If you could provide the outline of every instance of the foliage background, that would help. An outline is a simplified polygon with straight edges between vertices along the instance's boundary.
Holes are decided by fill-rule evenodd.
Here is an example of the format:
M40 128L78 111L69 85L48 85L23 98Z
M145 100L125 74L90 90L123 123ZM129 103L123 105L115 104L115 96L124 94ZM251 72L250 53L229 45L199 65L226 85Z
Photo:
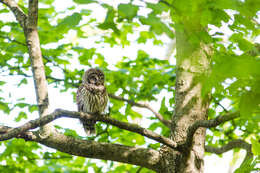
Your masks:
M232 139L244 139L253 144L253 151L256 157L248 166L253 168L259 161L259 128L260 111L259 107L260 99L259 21L259 0L199 1L177 1L175 12L169 13L170 7L165 3L154 1L121 1L67 0L65 9L59 1L49 0L42 0L40 3L38 28L50 93L50 101L53 109L60 108L77 109L70 101L75 100L75 93L85 69L92 67L101 67L105 73L108 92L133 100L151 103L166 119L170 119L174 109L175 54L174 49L174 28L180 27L177 22L184 19L178 15L178 8L188 16L197 17L202 26L208 27L206 32L190 34L190 41L195 45L202 40L207 43L211 43L214 53L212 65L212 71L205 81L203 92L212 91L214 98L210 107L209 119L230 110L240 110L241 118L224 124L215 129L209 129L207 133L207 144L214 146L221 146ZM21 28L7 8L0 4L0 72L0 98L1 122L5 125L14 119L14 127L37 117L37 108L34 96L32 74L24 36ZM97 172L136 172L140 169L142 173L151 171L144 168L107 161L97 161L69 155L51 150L35 143L26 142L21 139L14 139L1 143L0 170L7 170L11 172L82 172L91 167ZM159 145L137 134L121 130L115 127L98 123L97 137L85 137L80 124L76 120L71 127L71 120L62 119L55 122L58 130L75 137L104 142L119 143L132 146L147 146L157 149ZM157 120L151 112L134 108L129 104L116 100L110 99L110 113L112 117L119 120L138 123L165 136L169 136L169 131L162 123ZM204 5L199 15L193 13L203 1ZM19 0L19 5L27 7L27 1ZM239 150L235 150L233 160L235 164ZM224 110L220 105L224 105Z

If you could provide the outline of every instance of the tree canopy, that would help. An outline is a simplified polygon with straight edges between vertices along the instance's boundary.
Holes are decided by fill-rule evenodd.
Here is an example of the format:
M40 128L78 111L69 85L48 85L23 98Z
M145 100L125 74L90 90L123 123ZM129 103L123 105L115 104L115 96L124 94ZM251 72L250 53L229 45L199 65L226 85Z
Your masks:
M37 75L37 66L33 66L34 56L34 41L35 35L30 36L30 30L36 27L40 42L40 48L48 87L57 88L59 92L73 95L74 101L77 88L81 82L84 71L91 67L98 67L104 71L106 78L106 85L110 98L109 110L110 118L102 117L97 118L97 135L88 137L82 136L73 128L68 128L61 125L54 125L55 129L66 136L72 137L75 143L82 141L82 150L93 142L112 144L121 144L117 147L142 147L150 151L158 151L165 145L181 151L191 143L196 130L201 127L207 129L205 139L205 151L209 154L222 154L227 151L235 148L234 153L245 148L249 154L236 172L245 172L256 171L260 153L259 123L260 117L260 45L259 28L260 4L259 0L184 0L167 0L151 1L141 0L119 1L85 0L60 1L56 0L45 0L39 1L39 8L35 8L32 1L0 0L0 111L1 115L0 126L0 139L2 140L0 150L0 171L11 172L77 172L90 171L90 167L96 172L150 172L156 168L133 164L130 159L118 158L110 160L121 161L125 164L108 160L102 156L88 156L75 154L66 150L61 151L51 149L56 147L40 138L32 142L28 142L26 136L29 130L46 124L48 120L42 124L36 122L25 130L14 132L12 137L7 140L2 137L10 131L10 124L3 124L1 120L8 118L13 120L17 126L35 118L38 110L43 114L45 102L39 102L40 91L36 98L28 98L26 94L21 98L14 98L16 90L8 91L9 77L15 77L15 87L20 88L27 85L33 85L32 80L36 83L35 87L37 92ZM172 121L178 116L179 107L177 103L179 96L178 84L177 80L192 75L188 73L194 73L192 80L193 84L199 82L201 86L199 93L202 99L201 103L207 102L207 119L195 119L188 128L186 143L182 144L176 136L177 147L170 138L173 133ZM49 112L46 114L58 117L67 113L73 118L82 116L75 112L64 112L58 114ZM88 158L104 159L99 161ZM180 71L187 71L187 76ZM197 101L192 101L186 104L192 104ZM202 53L204 58L200 58Z

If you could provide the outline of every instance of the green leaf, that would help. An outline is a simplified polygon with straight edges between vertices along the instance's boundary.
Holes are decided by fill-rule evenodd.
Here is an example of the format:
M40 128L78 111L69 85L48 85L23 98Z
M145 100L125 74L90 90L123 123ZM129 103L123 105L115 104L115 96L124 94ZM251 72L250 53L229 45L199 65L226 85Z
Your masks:
M118 7L118 11L119 17L124 18L122 19L127 19L128 21L132 21L132 20L137 14L139 7L135 5L131 4L119 4Z
M0 101L0 110L1 110L5 113L9 114L10 112L10 110L8 104Z
M96 3L98 2L94 0L73 0L75 3L82 4Z
M62 21L58 23L57 27L59 28L68 27L73 27L77 25L78 25L82 18L81 14L76 12L74 13L70 16L65 17Z
M4 85L6 82L4 81L0 81L0 85Z
M159 113L164 114L168 111L168 109L165 105L165 97L164 97L161 102L161 106L159 112Z
M70 130L72 129L65 128L65 130L64 135L69 136L78 137L78 135L75 130Z
M28 84L27 79L25 78L23 79L19 82L18 87L22 85L23 84Z
M146 3L147 7L153 10L151 11L155 14L160 14L164 11L168 11L169 7L168 9L168 6L162 3L161 4L159 0L159 3L155 4L156 3Z
M238 43L238 47L241 48L239 49L246 52L253 49L254 47L254 45L245 39L243 38L243 34L241 33L236 33L232 35L229 39L229 40L233 42Z
M19 106L17 107L23 108L27 106L29 106L29 104L25 103L19 103L15 104L15 106Z
M252 117L252 113L257 109L259 109L260 100L259 95L260 97L260 94L258 94L254 93L250 91L245 93L241 96L240 105L240 112L242 117L245 118L249 119L249 117Z
M105 68L109 65L108 64L105 60L102 54L97 53L97 58L95 60L95 64L98 64L99 66L100 67Z
M260 156L260 145L259 141L255 140L256 139L251 139L252 146L252 150L253 154L257 156L257 155Z
M18 122L22 119L27 119L27 114L26 113L22 111L22 112L19 113L19 114L15 119L16 122Z
M30 113L31 113L38 110L38 106L36 105L29 105L28 109Z
M174 36L173 32L165 23L161 22L160 18L159 18L153 14L149 14L148 17L149 18L146 18L142 16L139 17L140 22L145 25L149 25L151 30L155 32L157 35L161 35L163 33L167 34L170 38L173 38Z
M98 25L99 28L104 30L111 29L117 34L120 34L120 32L116 25L114 21L115 13L114 9L109 7L108 8L108 9L106 17L104 22Z
M92 60L92 58L95 54L96 49L95 48L91 48L89 49L85 49L82 55L80 57L79 55L79 60L82 65L87 65L90 63L88 62L91 58Z

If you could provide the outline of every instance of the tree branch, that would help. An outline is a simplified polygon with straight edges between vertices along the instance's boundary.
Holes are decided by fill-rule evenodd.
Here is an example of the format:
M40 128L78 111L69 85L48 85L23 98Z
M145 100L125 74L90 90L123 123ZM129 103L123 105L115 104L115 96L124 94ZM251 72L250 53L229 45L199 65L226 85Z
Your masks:
M134 100L129 100L122 97L113 95L114 94L109 94L109 97L114 99L124 101L134 106L148 109L149 110L165 125L170 128L171 126L171 121L167 120L164 119L162 115L154 110L150 105L136 102L132 101Z
M0 2L4 4L10 8L10 9L14 14L16 18L16 19L24 30L26 27L27 16L14 0L0 0Z
M211 153L218 154L222 154L226 152L235 148L242 148L246 150L247 152L251 153L251 145L244 141L239 139L231 141L229 143L219 148L214 147L210 146L205 146L205 151Z
M205 151L210 153L221 154L225 153L226 152L235 148L241 148L246 150L246 155L241 165L245 164L247 160L251 159L252 157L253 159L253 154L251 148L251 144L249 144L246 142L240 139L235 140L229 142L229 143L219 148L214 147L210 146L205 146Z
M129 131L137 133L143 136L145 136L158 142L168 146L174 149L176 148L176 143L171 140L170 139L153 132L147 129L141 127L135 124L123 122L110 118L109 118L104 115L94 115L72 111L70 111L58 109L52 113L35 120L32 120L19 127L7 130L7 132L1 135L0 136L0 141L7 140L18 136L18 135L23 133L31 129L34 129L40 126L42 126L56 119L63 117L75 118L86 119L84 120L91 119L107 123Z
M143 166L153 170L157 171L159 170L160 156L159 152L155 150L135 147L131 147L117 144L101 143L93 141L81 140L66 136L59 133L55 132L50 137L45 140L39 140L40 143L47 146L69 154L86 157L99 159L116 161Z
M13 42L19 44L23 46L26 46L26 44L22 42L18 41L14 39L9 38L11 37L5 36L1 36L0 34L0 38L6 39L10 41L11 42ZM0 2L1 2L1 1L0 0Z
M196 131L199 127L210 128L215 127L219 125L224 122L232 120L240 116L238 111L230 113L228 113L224 115L216 117L215 119L207 120L201 120L197 121L192 125L188 128L187 133L187 137L185 143L178 146L180 150L185 150L188 148L186 147L191 147L193 139L193 136Z
M37 28L38 14L38 0L29 0L28 13L28 28L35 29Z
M33 132L26 132L22 135L16 136L19 138L23 138L28 141L32 141L37 142L46 146L60 151L66 153L73 155L91 158L99 159L116 161L126 163L137 165L151 169L155 171L160 171L161 158L159 152L155 150L135 147L126 146L118 144L105 143L101 143L94 141L90 141L86 140L76 139L72 137L66 136L54 130L51 135L46 138L42 138L39 131ZM5 126L5 128L10 130L10 131L16 128L11 128ZM0 126L0 131L4 132ZM45 115L42 119L46 117Z

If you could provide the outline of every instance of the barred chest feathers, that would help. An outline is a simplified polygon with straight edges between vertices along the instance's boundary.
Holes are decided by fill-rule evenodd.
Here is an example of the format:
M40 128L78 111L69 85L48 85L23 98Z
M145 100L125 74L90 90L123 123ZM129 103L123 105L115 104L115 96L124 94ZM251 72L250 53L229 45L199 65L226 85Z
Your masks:
M87 87L83 87L82 90L82 96L84 101L83 106L83 112L100 113L104 112L105 109L107 104L108 98L107 94L106 89L104 86L99 86L104 88L100 88L100 90L91 90Z

